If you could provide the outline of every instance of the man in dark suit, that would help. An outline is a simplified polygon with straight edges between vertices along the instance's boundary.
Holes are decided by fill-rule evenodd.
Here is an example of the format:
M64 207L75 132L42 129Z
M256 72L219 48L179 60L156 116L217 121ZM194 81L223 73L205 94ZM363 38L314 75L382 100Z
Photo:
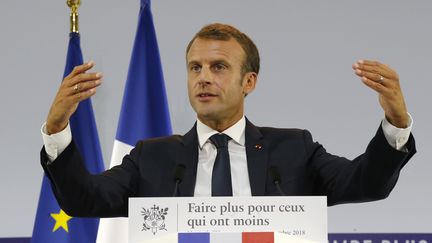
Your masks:
M41 153L42 166L52 183L54 193L63 209L70 215L106 217L127 216L128 197L157 196L210 196L223 195L227 196L298 195L327 195L329 205L351 202L361 202L382 199L388 196L396 183L400 170L415 152L414 140L410 133L412 121L406 109L397 73L388 66L375 61L362 60L353 65L354 72L361 78L365 85L378 92L385 117L375 136L364 153L352 161L327 153L321 145L313 141L309 131L297 129L281 129L255 126L244 117L244 98L255 89L259 67L259 53L253 42L243 33L228 25L212 24L203 28L191 41L187 48L188 88L190 102L197 115L197 124L186 134L152 139L139 142L129 155L124 157L122 164L99 175L90 175L84 167L80 155L71 138L68 120L76 109L79 102L95 94L96 87L100 85L102 75L98 73L87 73L94 63L87 63L77 67L64 80L51 107L46 124L43 128L45 146ZM185 169L179 188L175 191L174 171L180 167ZM224 140L222 146L218 139Z

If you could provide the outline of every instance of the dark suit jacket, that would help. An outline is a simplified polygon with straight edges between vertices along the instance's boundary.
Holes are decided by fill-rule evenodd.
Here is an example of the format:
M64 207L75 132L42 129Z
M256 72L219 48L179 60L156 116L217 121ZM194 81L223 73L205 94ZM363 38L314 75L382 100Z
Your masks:
M328 205L352 202L362 202L386 198L395 185L401 169L415 152L414 138L410 136L407 146L408 152L401 152L390 147L380 127L364 153L352 161L342 157L331 155L318 143L314 142L308 131L297 129L281 129L265 127L257 127L247 121L245 133L247 162L252 196L279 196L278 190L268 175L268 168L275 166L281 175L281 189L288 195L328 195ZM140 141L129 155L125 156L121 165L117 166L98 175L90 175L85 168L78 150L73 141L56 160L49 164L44 147L41 152L41 163L51 182L55 196L64 211L73 216L108 217L127 216L128 197L170 197L175 187L174 172L176 165L183 164L186 168L184 178L179 187L178 196L193 196L196 179L198 156L198 139L195 127L183 136L177 135Z

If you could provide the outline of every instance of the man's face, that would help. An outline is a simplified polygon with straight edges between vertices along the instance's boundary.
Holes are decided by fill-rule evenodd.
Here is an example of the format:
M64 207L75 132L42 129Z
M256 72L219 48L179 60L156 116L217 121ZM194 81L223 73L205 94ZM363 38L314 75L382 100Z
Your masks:
M227 122L239 120L243 115L244 98L245 94L250 93L255 86L255 80L253 80L253 85L251 85L251 75L256 79L256 74L252 73L248 73L242 76L241 70L246 55L240 45L233 39L226 41L196 38L187 54L188 84L188 88L189 100L199 119L204 122L209 121L219 121Z

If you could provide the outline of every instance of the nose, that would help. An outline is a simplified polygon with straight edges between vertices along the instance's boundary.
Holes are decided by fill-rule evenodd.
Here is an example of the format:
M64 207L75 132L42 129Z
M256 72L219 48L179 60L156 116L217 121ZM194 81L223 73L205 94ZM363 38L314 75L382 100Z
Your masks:
M212 77L212 73L210 69L203 66L198 77L198 82L200 86L203 86L211 84L213 76Z
M212 83L208 80L203 79L199 79L198 82L198 86L202 88L204 88L204 87L209 85Z

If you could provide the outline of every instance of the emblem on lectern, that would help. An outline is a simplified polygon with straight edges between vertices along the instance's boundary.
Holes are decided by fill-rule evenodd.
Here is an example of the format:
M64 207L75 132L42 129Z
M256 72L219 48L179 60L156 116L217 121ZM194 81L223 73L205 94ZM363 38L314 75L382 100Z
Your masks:
M167 214L168 208L161 208L158 206L154 205L151 209L142 208L141 215L142 215L144 220L142 232L143 231L151 230L154 236L159 230L167 230L165 226L165 217Z

